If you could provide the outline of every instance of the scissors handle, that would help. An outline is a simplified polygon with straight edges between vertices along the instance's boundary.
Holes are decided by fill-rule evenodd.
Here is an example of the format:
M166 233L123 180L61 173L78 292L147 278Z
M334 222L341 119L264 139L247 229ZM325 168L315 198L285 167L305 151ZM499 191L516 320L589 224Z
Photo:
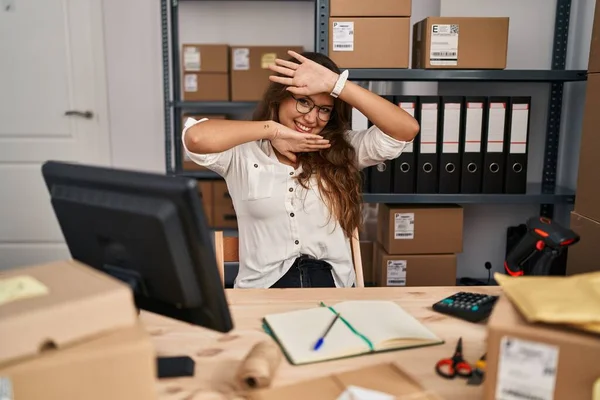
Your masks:
M451 379L458 375L462 377L470 377L472 373L472 367L466 362L461 360L449 359L441 359L436 365L436 372L441 376L448 379Z

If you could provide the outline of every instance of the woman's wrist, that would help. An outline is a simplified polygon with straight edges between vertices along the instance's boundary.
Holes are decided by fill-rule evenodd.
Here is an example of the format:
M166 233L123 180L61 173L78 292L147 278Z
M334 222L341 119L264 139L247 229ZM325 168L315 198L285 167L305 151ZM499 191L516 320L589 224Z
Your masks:
M332 71L332 72L325 80L326 93L330 94L332 92L336 85L340 75Z
M264 134L263 139L268 140L272 140L276 138L278 130L278 123L272 120L270 120L262 122L262 127Z

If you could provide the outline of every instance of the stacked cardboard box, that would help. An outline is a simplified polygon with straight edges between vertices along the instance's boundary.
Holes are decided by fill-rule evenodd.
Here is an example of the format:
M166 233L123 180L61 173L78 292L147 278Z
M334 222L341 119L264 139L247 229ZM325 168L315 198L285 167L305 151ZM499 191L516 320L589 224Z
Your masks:
M328 52L331 58L342 68L408 68L411 49L410 36L410 20L412 9L411 0L380 0L373 2L361 0L331 0L330 7ZM509 17L428 17L413 25L412 68L425 69L502 69L506 67L508 39Z
M381 0L373 2L369 2L362 0L332 0L330 4L329 33L329 56L341 68L409 68L411 0Z
M575 208L571 215L570 228L581 236L581 241L569 249L568 253L567 270L568 275L600 270L600 245L600 188L598 176L598 165L597 158L600 151L600 136L597 131L600 124L600 74L600 7L596 6L593 26L588 68L588 75L583 120L582 134L580 147L579 164Z
M430 205L426 204L400 205L380 204L377 223L377 241L374 245L373 254L373 278L377 286L452 286L456 285L457 254L463 251L463 208L457 205Z
M198 187L208 225L213 228L218 229L237 229L237 218L231 197L228 191L227 183L223 180L204 180L198 182Z
M18 268L0 272L0 344L0 398L37 400L56 399L124 400L135 399L156 399L156 355L149 336L139 321L131 289L123 283L80 263L73 261L60 261L47 264Z
M259 101L270 82L268 76L274 73L267 67L275 62L276 58L286 59L290 57L287 53L288 49L300 53L304 51L302 46L231 46L224 44L182 44L182 88L184 101Z

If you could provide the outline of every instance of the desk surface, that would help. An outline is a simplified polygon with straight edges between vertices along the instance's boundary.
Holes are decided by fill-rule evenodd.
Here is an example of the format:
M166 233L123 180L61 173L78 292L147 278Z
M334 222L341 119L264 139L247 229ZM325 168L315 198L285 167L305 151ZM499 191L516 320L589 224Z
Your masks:
M218 333L149 313L142 313L142 319L152 337L159 355L190 355L196 362L196 375L192 378L164 379L158 382L159 399L184 400L233 399L237 398L233 377L241 361L256 342L268 337L261 329L261 318L266 314L313 307L320 301L332 304L342 300L378 299L395 301L447 342L442 345L363 356L304 366L292 366L284 357L272 386L278 386L384 362L395 362L418 380L426 388L435 391L444 398L477 399L482 398L482 386L467 386L465 379L445 380L435 374L434 365L437 360L451 355L459 337L463 337L463 352L466 359L473 364L485 351L486 326L482 323L474 324L434 312L429 308L436 301L461 290L492 294L499 294L502 288L496 287L417 287L383 288L313 289L227 289L227 295L236 328L228 334Z

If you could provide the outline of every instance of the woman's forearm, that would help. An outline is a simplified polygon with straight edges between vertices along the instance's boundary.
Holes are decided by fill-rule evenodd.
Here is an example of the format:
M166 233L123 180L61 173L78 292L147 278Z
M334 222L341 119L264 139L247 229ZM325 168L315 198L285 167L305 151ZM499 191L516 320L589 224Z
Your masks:
M211 119L196 124L190 127L186 132L184 139L187 149L193 153L204 154L216 153L228 150L238 145L262 139L272 139L276 132L276 123L272 121L248 121L226 120Z
M419 124L413 117L398 106L378 95L348 80L338 97L348 103L365 115L370 121L385 133L398 140L405 141L409 141L413 139L419 131Z

